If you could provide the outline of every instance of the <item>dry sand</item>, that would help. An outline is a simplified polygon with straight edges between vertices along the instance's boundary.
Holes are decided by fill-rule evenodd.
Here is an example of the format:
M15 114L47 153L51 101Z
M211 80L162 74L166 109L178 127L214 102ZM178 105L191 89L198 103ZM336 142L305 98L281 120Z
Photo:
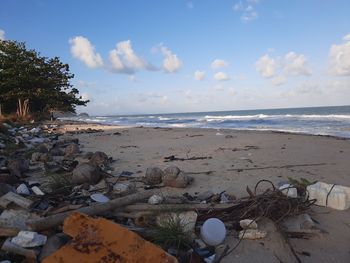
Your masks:
M311 181L323 181L329 183L350 186L350 140L328 137L281 133L269 132L245 131L187 128L160 128L103 126L86 124L79 124L79 129L84 128L105 129L102 133L67 135L77 137L83 146L82 150L86 152L99 150L104 152L116 160L113 165L115 175L127 170L143 177L147 167L154 166L165 168L169 165L176 165L186 172L191 173L194 178L194 183L186 189L163 189L164 192L169 191L181 193L187 192L192 194L209 190L216 192L226 191L238 197L247 196L246 186L253 188L258 181L262 179L270 180L276 184L282 181L287 181L289 177L296 179L305 178ZM314 207L311 216L318 221L321 228L328 232L324 236L308 240L294 239L289 240L302 262L350 262L350 210L340 211L324 208ZM263 240L257 241L243 241L239 248L221 262L280 262L276 254L269 248L268 244L272 237L268 237ZM164 158L173 155L178 158L204 157L200 160L192 160L165 162ZM76 130L77 123L63 127L67 130ZM226 242L233 246L238 241L228 237ZM258 255L248 255L254 252L256 246Z

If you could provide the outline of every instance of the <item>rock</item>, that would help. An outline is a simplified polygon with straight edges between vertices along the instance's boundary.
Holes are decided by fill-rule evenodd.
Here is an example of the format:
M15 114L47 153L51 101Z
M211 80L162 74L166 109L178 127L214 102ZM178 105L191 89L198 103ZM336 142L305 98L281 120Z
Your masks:
M113 187L113 192L115 193L123 196L129 194L134 193L136 189L136 184L133 182L126 182L124 183L116 183Z
M17 194L28 195L30 195L30 191L26 185L22 183L22 184L19 185L16 190Z
M94 153L93 153L91 157L90 158L90 162L91 164L99 166L102 165L106 166L107 165L109 160L108 161L108 157L104 152L98 151Z
M96 194L93 194L89 197L96 202L101 203L105 203L109 201L110 201L110 199L104 195L99 193L94 193Z
M11 174L16 176L18 177L22 177L22 173L28 170L29 166L29 161L24 159L25 158L19 158L17 159L13 159L9 160L8 165L8 169L9 169Z
M164 175L164 173L160 168L156 167L149 167L148 169L147 167L146 173L145 180L147 184L152 185L160 184Z
M17 235L17 236L12 238L11 241L13 243L22 247L34 247L41 246L45 244L47 240L47 237L43 235L39 234L35 232L29 231L20 231Z
M49 152L52 156L63 156L64 154L64 153L60 148L56 146L57 147L53 147Z
M79 165L73 170L72 179L72 183L77 184L89 183L90 184L96 184L101 178L101 173L99 167L93 165L89 163L83 163Z
M35 162L39 161L41 154L40 152L33 152L31 157L31 161L34 162Z
M28 141L30 142L30 143L35 145L44 143L45 139L44 138L40 138L36 137Z
M43 247L39 255L39 260L40 262L45 258L53 253L64 245L68 243L69 242L71 238L68 236L62 233L58 233L48 238L48 239L46 243Z
M11 186L11 185L4 183L0 183L0 197L8 193L9 192L13 192L15 191L14 187Z
M257 223L253 220L249 219L243 219L245 220L240 220L239 225L240 223L240 226L244 229L257 229L258 227Z
M31 157L31 161L34 162L39 162L37 161L44 162L50 162L52 160L52 156L50 154L46 153L34 152Z
M164 199L162 196L158 195L154 194L156 195L152 195L148 200L148 204L155 205L162 203Z
M209 190L207 191L206 191L202 193L198 194L197 198L201 201L206 201L211 198L214 194L214 192Z
M5 208L12 203L13 203L19 206L20 207L27 209L32 205L33 201L32 201L17 194L13 192L9 192L4 195L0 197L0 207Z
M264 238L267 236L267 232L265 231L254 229L244 229L246 230L241 230L239 233L239 238L242 239L250 239L252 240Z
M166 176L173 176L175 179L177 176L181 171L177 166L170 166L168 167L164 170L165 177Z
M93 152L86 152L83 158L85 159L89 159L89 161L94 154Z
M4 149L6 146L4 143L0 142L0 149Z
M42 144L37 147L37 151L40 153L48 153L48 148L43 144Z
M168 175L164 176L163 180L164 186L179 188L186 188L188 185L192 183L193 179L193 178L187 175L183 172L182 171L176 176L172 175Z
M80 152L79 147L79 145L75 143L72 143L68 145L65 149L64 155L67 156L73 156L79 153Z

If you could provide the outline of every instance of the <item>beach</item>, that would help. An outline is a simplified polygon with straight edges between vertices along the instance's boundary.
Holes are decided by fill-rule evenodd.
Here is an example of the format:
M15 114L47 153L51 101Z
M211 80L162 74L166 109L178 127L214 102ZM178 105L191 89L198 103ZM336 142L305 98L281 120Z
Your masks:
M349 164L350 140L336 137L307 135L266 131L252 131L221 129L183 128L135 127L115 126L81 123L66 123L59 126L60 131L74 131L78 134L68 134L64 136L78 138L83 152L102 151L116 160L112 165L113 169L112 174L116 175L127 172L137 177L143 177L148 167L156 166L163 169L171 165L175 165L194 178L193 183L185 189L167 188L160 189L166 194L180 194L188 193L192 195L210 190L216 193L225 192L238 198L247 196L246 186L253 190L258 180L269 180L277 186L279 183L288 182L288 178L297 179L304 178L311 182L316 181L349 186ZM301 239L290 239L290 243L303 262L348 262L350 258L350 253L348 245L350 241L350 210L341 211L313 206L310 215L326 233L320 237L307 240ZM245 240L231 256L226 258L221 262L230 262L234 259L238 262L249 262L254 259L246 254L250 245L258 241L249 241ZM257 248L258 253L262 253L267 260L262 262L278 262L271 251L265 249L261 251ZM104 130L96 133L78 133L89 128ZM268 183L261 186L261 192L268 187ZM227 237L226 242L233 241ZM268 238L262 242L268 242Z

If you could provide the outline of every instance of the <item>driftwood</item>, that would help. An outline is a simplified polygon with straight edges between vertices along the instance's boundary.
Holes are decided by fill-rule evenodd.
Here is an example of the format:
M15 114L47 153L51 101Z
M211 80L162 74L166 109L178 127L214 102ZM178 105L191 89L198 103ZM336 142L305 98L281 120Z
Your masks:
M150 190L149 191L145 191L133 194L123 197L115 199L105 203L95 203L87 207L79 208L79 209L53 215L43 218L33 220L29 220L25 223L29 229L34 231L38 231L54 227L62 223L64 219L74 212L78 212L83 213L89 215L96 215L101 214L109 210L113 210L119 207L122 207L142 200L147 199L151 196L157 192Z
M10 228L4 227L0 227L0 236L5 237L9 237L16 236L20 230L16 228Z
M15 244L10 241L10 238L8 238L4 243L1 248L1 250L9 252L14 254L21 255L27 258L32 259L36 259L36 252L33 250L23 248L20 246Z
M196 156L188 158L180 158L176 157L173 155L166 157L163 158L165 159L164 162L177 161L188 161L197 160L212 159L212 157L210 156L202 156L196 157Z
M140 204L135 204L131 205L128 205L122 208L117 210L119 211L134 212L152 211L157 212L172 211L176 212L177 211L188 211L192 210L203 211L214 211L232 208L236 205L234 204L214 204L216 205L208 204L162 204L158 205Z
M314 163L312 164L295 164L279 166L271 166L259 167L243 168L229 169L226 171L237 171L252 170L256 170L273 169L282 169L286 168L287 169L297 167L301 167L316 166L331 165L335 165L335 163Z

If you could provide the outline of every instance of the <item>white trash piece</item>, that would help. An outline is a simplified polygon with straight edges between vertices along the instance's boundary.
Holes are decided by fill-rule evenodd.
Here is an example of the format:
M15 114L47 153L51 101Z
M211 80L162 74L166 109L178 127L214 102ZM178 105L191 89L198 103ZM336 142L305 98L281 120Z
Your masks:
M96 202L101 203L105 203L111 200L106 196L102 194L98 193L94 193L96 194L93 194L89 197Z
M296 198L298 197L297 190L296 188L289 184L283 184L283 185L279 187L279 190L285 195L292 198Z
M240 220L239 225L240 223L240 226L244 229L257 229L258 227L257 223L253 220L249 219L243 219L245 220Z
M201 228L200 234L203 241L207 244L211 246L216 246L222 243L224 240L226 236L226 228L223 222L220 220L216 218L211 218L206 220Z
M157 205L163 202L163 197L159 195L155 195L157 194L153 195L148 199L148 204L155 205Z
M34 187L31 187L32 191L37 195L43 196L44 194L45 196L44 192L42 192L40 188L36 186L32 186Z
M16 190L17 194L30 195L30 192L28 188L25 184L23 184L23 183L19 185Z
M322 206L325 206L340 210L347 210L350 206L350 187L341 186L339 185L329 184L322 182L318 182L314 184L307 186L307 191L309 195L309 199L315 199L317 200L315 204ZM328 194L328 200L326 199Z
M267 232L265 231L254 229L247 229L245 230L241 230L239 233L239 238L242 239L250 239L252 240L264 238L267 236Z
M47 237L43 235L39 234L35 232L29 231L20 231L17 235L17 236L12 238L11 241L13 243L22 247L34 247L41 246L45 244L47 240Z

